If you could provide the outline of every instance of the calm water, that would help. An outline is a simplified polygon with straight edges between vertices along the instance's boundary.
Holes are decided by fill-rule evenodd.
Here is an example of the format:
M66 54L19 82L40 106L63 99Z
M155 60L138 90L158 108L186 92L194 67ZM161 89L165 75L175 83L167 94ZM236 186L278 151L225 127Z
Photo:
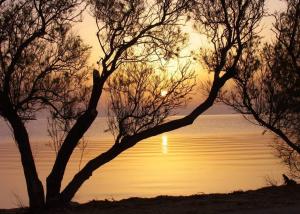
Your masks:
M82 187L75 197L76 201L83 202L94 199L120 199L134 196L143 197L149 197L159 195L186 195L200 193L227 192L238 190L254 189L266 185L266 176L279 180L281 179L281 175L286 169L274 155L274 151L270 146L273 137L268 134L262 135L262 129L247 122L239 115L203 115L191 126L145 140L96 171L93 175ZM25 183L19 157L16 146L12 139L8 129L4 122L0 120L0 208L6 208L27 205ZM48 141L46 130L46 120L38 120L28 125L32 142L32 147L40 178L44 181L51 168L55 154L47 145ZM108 133L104 133L106 120L99 117L85 137L88 142L88 146L83 157L83 164L89 159L104 151L111 145L113 137ZM80 152L76 151L67 169L64 184L78 171Z

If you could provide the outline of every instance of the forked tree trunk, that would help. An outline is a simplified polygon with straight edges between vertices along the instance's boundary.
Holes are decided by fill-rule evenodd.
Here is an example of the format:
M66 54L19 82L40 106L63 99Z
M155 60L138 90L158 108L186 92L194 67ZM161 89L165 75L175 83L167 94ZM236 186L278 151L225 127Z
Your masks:
M79 118L77 124L72 128L67 137L63 146L60 150L55 163L54 169L47 178L46 182L47 186L46 203L48 207L55 207L61 205L60 200L60 195L61 183L65 172L66 166L73 151L85 132L86 132L95 119L97 115L97 111L92 112L87 112Z
M201 104L190 114L182 118L162 124L132 136L124 137L120 144L116 144L107 151L101 154L95 158L91 160L76 174L70 182L61 193L59 199L61 203L66 203L70 202L83 183L89 179L94 171L103 165L112 160L124 151L130 148L140 141L149 137L154 136L159 134L177 129L192 124L196 118L212 106L214 102L218 95L219 90L221 89L228 79L229 79L234 75L235 71L233 68L231 71L226 74L221 78L216 78L209 95L207 99Z
M61 205L61 201L60 193L61 185L65 171L66 167L71 156L79 141L94 121L96 118L98 113L96 109L99 100L102 92L103 86L107 77L103 77L103 79L101 79L99 71L95 70L93 72L93 87L88 108L85 113L78 118L76 122L67 135L59 151L54 164L53 168L48 176L46 181L47 185L46 204L50 207L57 206Z

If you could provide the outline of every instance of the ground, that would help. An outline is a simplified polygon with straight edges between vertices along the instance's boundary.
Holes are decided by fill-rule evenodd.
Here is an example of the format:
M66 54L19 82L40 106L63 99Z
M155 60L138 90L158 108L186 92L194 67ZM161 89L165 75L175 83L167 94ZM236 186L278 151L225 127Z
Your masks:
M209 194L186 196L159 196L155 198L132 198L119 201L94 201L84 204L79 204L75 203L71 206L67 208L55 210L50 210L45 212L46 214L55 213L60 214L64 213L69 214L148 214L213 214L221 213L240 214L300 214L300 185L292 185L290 186L266 187L261 189L248 191L244 192L240 191L227 194ZM0 210L0 213L25 213L27 209L12 209L10 210Z

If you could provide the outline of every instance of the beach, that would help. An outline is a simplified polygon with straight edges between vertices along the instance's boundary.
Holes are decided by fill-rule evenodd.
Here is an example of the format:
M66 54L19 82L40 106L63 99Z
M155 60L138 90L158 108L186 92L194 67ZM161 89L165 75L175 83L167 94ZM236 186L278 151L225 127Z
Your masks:
M300 184L292 186L277 186L265 187L257 190L241 191L225 194L205 194L186 196L160 196L153 198L131 198L118 201L107 200L101 201L93 201L83 204L73 203L69 207L45 211L45 214L55 213L60 214L64 213L75 214L91 214L95 213L104 214L132 214L136 213L151 214L217 214L221 213L242 214L298 214L300 211ZM0 210L1 214L29 213L28 209L11 209L9 210Z

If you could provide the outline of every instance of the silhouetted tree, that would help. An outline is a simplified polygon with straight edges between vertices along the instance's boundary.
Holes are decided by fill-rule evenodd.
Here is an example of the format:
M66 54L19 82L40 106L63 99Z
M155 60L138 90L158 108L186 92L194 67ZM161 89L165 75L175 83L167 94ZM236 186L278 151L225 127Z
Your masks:
M69 202L83 182L91 175L85 166L79 173L85 177L76 176L77 182L72 181L61 193L61 183L66 166L73 151L85 133L97 116L97 105L103 90L104 85L110 75L125 63L134 61L145 62L145 61L162 59L166 60L175 55L179 46L184 42L185 37L179 29L179 17L183 15L188 5L186 1L159 1L155 2L137 1L88 1L99 26L98 38L103 52L103 57L99 62L99 70L93 70L93 88L88 88L88 74L86 64L88 53L88 47L83 44L80 38L69 31L73 22L77 22L81 13L80 9L85 7L82 1L75 0L53 1L23 0L25 1L1 1L0 37L1 51L0 114L10 125L20 152L27 185L29 199L31 209L45 206L43 185L39 179L32 153L25 122L34 119L39 110L47 109L50 113L50 129L64 134L57 141L57 155L55 163L51 172L47 179L47 187L46 202L50 205L59 202ZM97 164L94 160L86 164L94 169ZM58 135L52 132L53 137Z
M67 202L71 200L81 186L92 174L97 169L114 158L122 152L132 146L127 138L115 144L106 152L89 161L73 178L61 192L61 183L67 164L72 153L79 141L95 119L97 115L97 105L103 91L106 82L113 73L120 70L129 63L133 63L137 62L142 63L160 60L167 60L171 57L176 56L178 49L185 41L185 36L180 30L180 17L185 13L188 6L188 1L179 0L175 1L149 1L131 0L129 1L91 1L92 12L97 22L98 30L97 34L102 53L102 58L98 61L99 70L94 70L94 80L92 92L87 110L78 119L68 133L59 151L53 168L47 179L47 201L51 203L56 200ZM132 72L144 72L142 71L129 71Z
M115 143L120 143L125 136L132 136L163 123L166 118L174 113L175 109L186 105L190 98L189 95L195 85L195 77L194 72L189 71L189 63L175 71L169 72L166 67L158 68L154 68L153 66L142 63L134 63L121 68L121 72L117 72L108 82L107 89L110 93L108 110L109 122L109 129L115 137Z
M190 1L184 0L157 0L153 1L133 0L124 1L92 0L88 3L97 22L98 30L97 35L102 52L101 58L98 62L99 69L93 71L93 86L89 88L87 82L86 60L88 53L88 48L82 44L81 40L68 31L71 23L77 20L78 8L84 8L79 0L52 1L27 0L22 1L4 1L1 5L1 65L0 114L12 127L15 139L18 144L26 179L30 204L33 209L45 206L43 187L38 177L26 128L24 122L34 118L37 111L44 109L49 109L51 122L62 138L58 140L58 150L54 165L47 179L46 203L50 206L69 202L84 182L91 176L94 171L143 139L192 124L194 120L213 104L224 84L236 74L238 63L246 49L250 48L256 38L255 30L263 14L264 1L254 0L241 0L237 1L217 0ZM185 43L186 35L179 29L186 18L188 10L192 10L192 17L195 23L208 38L213 48L203 52L202 58L211 72L213 72L213 78L207 98L185 117L169 121L164 119L176 108L184 105L188 100L188 95L194 86L194 76L185 65L169 76L150 62L158 62L163 65L170 59L179 55L180 47ZM107 151L88 161L62 190L61 185L65 170L72 153L97 116L97 105L105 88L111 93L110 130L115 133L116 141Z
M274 25L275 39L273 43L264 45L262 51L250 49L239 65L239 71L234 79L235 85L233 91L224 95L221 100L232 107L239 112L245 115L247 119L256 124L262 126L276 135L282 141L275 141L277 150L280 156L290 167L292 174L299 176L300 168L300 127L299 123L300 115L300 0L286 0L287 7L285 11L279 14L274 15L276 20ZM261 46L257 43L257 47Z
M42 184L39 180L30 145L28 134L25 125L26 121L34 119L36 112L46 108L49 109L54 117L63 117L76 118L85 107L80 105L84 99L88 90L85 86L87 72L84 69L88 55L88 47L83 44L80 38L69 32L71 23L77 21L81 11L76 11L82 2L78 0L67 1L41 1L27 0L21 1L9 0L7 1L1 1L0 15L0 114L11 126L21 157L31 207L40 207L44 205L44 192Z
M70 200L84 181L88 179L96 169L113 159L127 149L133 146L142 140L165 132L170 131L192 124L195 119L213 105L219 91L227 81L234 76L237 71L236 67L245 49L249 48L256 38L256 34L255 30L263 15L263 11L264 1L249 0L233 2L231 1L211 1L209 0L192 2L193 14L196 23L204 27L204 32L208 37L213 45L213 49L208 51L204 58L211 72L214 72L214 76L210 90L207 98L201 103L188 115L179 119L168 121L164 121L162 116L155 117L157 106L150 107L148 114L152 111L154 118L150 124L145 124L149 115L145 115L145 120L140 124L138 118L131 120L132 124L127 124L124 128L124 122L130 114L136 113L134 108L135 104L134 98L121 101L113 98L112 103L112 112L116 118L111 123L111 130L119 132L116 136L117 141L110 149L91 160L78 172L62 192L61 195L65 200ZM125 37L130 33L140 36L134 29L142 23L152 23L151 26L156 25L154 21L150 21L140 22L130 18L124 18L116 15L117 21L112 21L108 18L109 25L105 22L105 27L99 28L99 32L108 32L108 36L114 31L117 35L109 36L110 40L106 39L99 39L100 44L104 53L104 58L99 61L105 71L110 72L109 68L114 68L117 64L113 57L119 56L119 51L124 50L120 43L126 46L131 42L132 35L123 40L119 38L120 30L125 30ZM138 61L142 63L145 58L152 59L158 52L167 59L174 52L169 50L170 46L159 46L162 47L169 47L158 50L147 42L141 42L137 44L143 46L148 51L143 54L138 51ZM167 11L165 8L173 7L172 1L159 1L156 3L163 3L160 12ZM132 62L136 61L131 56L135 53L133 49L120 60ZM141 31L146 38L152 40L158 32L164 32L160 30L154 32L155 34ZM120 27L117 23L124 23L119 20L128 20L132 23L126 27ZM129 89L125 87L125 94L131 96L138 97L140 93L134 94ZM180 30L170 30L171 33L175 33L175 37L181 38ZM135 107L147 108L147 104L142 102ZM124 85L121 83L117 86L117 91L121 91ZM182 94L189 92L190 89L185 86ZM160 4L156 4L155 6L151 7L150 11L155 10ZM110 11L109 14L120 14L119 9L118 12ZM135 84L139 84L144 81L137 79ZM102 4L107 8L112 8L112 5ZM114 51L114 44L121 48ZM167 24L163 29L167 29L171 26ZM173 44L167 38L167 44ZM159 16L167 21L166 16ZM111 88L112 93L116 92L114 88ZM175 18L171 15L169 21ZM121 110L126 102L126 108ZM98 8L95 12L102 12ZM106 62L110 66L105 68ZM182 79L179 83L186 83ZM158 92L152 91L154 96ZM117 97L123 95L118 92ZM143 113L143 111L138 110L137 113ZM106 46L101 42L106 41ZM98 18L108 16L102 15ZM116 38L116 41L110 38ZM128 21L124 21L125 25ZM131 102L128 106L128 101ZM160 40L154 41L161 42ZM61 154L65 157L64 153ZM154 53L154 55L148 53ZM164 109L164 107L158 109Z

